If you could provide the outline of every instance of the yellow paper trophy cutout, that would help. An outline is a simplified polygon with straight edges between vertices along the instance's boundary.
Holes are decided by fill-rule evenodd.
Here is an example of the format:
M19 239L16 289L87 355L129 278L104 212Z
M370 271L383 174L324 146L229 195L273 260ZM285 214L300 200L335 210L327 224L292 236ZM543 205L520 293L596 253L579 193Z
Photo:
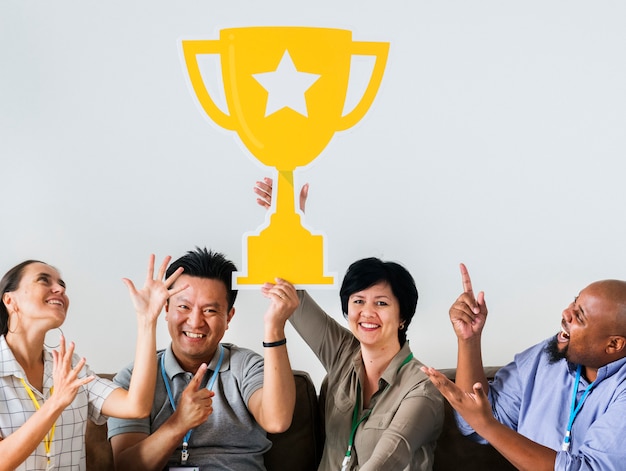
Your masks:
M350 30L306 27L242 27L221 30L218 40L182 40L182 49L192 87L204 111L219 126L236 132L255 158L264 164L277 169L275 212L271 215L269 225L256 234L244 238L244 264L247 259L247 272L238 272L233 275L234 286L259 285L279 277L299 286L334 284L334 277L324 274L324 241L322 235L314 235L303 227L295 207L293 173L296 168L309 164L321 153L336 132L351 128L366 114L376 95L384 73L389 47L387 42L355 42ZM360 101L351 111L343 115L353 55L374 56L375 60L370 80ZM218 107L208 92L199 69L198 55L220 55L223 82L228 114Z

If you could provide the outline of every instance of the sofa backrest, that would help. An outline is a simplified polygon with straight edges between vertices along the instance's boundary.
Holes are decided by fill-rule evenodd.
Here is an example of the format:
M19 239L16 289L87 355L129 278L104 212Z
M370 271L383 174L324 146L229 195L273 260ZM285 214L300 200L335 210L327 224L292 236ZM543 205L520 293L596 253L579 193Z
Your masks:
M272 441L273 446L265 455L265 464L268 471L298 470L303 471L315 471L320 461L323 447L323 441L322 430L318 405L318 398L315 387L307 372L294 370L294 377L296 385L296 405L291 426L286 432L278 434L268 434L268 438Z

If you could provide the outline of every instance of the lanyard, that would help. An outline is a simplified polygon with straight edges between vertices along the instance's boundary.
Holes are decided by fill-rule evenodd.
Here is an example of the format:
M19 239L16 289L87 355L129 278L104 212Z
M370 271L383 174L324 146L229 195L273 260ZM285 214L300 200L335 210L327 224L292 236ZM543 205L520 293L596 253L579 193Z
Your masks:
M176 411L176 405L165 369L165 362L164 364L165 352L161 357L161 372L165 385L170 403L173 410ZM222 344L220 344L220 355L215 369L207 385L207 389L212 390L223 361L224 353L224 348ZM181 464L185 464L189 457L188 444L193 428L186 433L183 440L181 455Z
M576 398L580 381L582 366L578 364L576 375L576 377L573 388L571 405L570 410L570 414L565 435L563 440L562 447L562 451L568 451L570 446L571 438L571 432L574 420L582 408L584 402L594 386L595 386L595 381L588 385L584 391L580 400L577 404Z
M47 464L47 469L51 469L51 446L55 431L56 421L52 426L51 430L45 435L44 440L44 447L46 452ZM36 410L40 410L40 405L32 390L28 385L23 378L20 378L20 382L21 381L30 398L35 406ZM54 393L53 392L53 386L50 390L50 394Z
M366 420L370 416L372 409L366 410L362 417L358 418L361 402L361 390L360 383L357 383L357 389L355 406L353 410L352 425L347 449L341 467L341 471L346 471L351 458L351 453L355 438L356 432L360 424ZM403 361L398 368L397 372L413 358L413 353L410 353ZM388 388L389 384L385 387L385 392Z

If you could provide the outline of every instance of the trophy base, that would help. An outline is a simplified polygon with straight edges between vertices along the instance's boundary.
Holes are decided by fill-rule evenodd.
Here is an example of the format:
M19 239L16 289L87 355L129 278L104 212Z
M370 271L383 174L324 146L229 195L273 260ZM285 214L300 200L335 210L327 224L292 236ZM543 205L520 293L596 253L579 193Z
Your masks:
M323 235L313 235L308 231L298 224L297 227L291 227L289 231L279 230L273 230L271 225L258 235L247 236L247 273L237 272L233 273L233 283L234 287L246 285L261 285L267 282L274 283L276 278L282 278L295 285L334 285L335 281L333 276L324 276L324 258Z

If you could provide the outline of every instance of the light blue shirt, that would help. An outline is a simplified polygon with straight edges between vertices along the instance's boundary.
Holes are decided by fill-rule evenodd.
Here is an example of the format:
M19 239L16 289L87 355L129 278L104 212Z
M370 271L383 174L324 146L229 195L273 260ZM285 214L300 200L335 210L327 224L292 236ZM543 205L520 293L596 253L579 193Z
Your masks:
M516 355L513 362L499 370L494 379L490 384L489 397L495 416L500 422L532 440L557 451L555 471L600 470L626 470L626 357L599 368L595 384L585 401L573 424L569 451L562 451L561 447L569 420L573 389L576 377L576 366L564 360L551 364L545 350L549 339ZM476 441L483 441L457 413L458 427L464 435L471 435ZM578 402L589 384L582 376L576 392Z

